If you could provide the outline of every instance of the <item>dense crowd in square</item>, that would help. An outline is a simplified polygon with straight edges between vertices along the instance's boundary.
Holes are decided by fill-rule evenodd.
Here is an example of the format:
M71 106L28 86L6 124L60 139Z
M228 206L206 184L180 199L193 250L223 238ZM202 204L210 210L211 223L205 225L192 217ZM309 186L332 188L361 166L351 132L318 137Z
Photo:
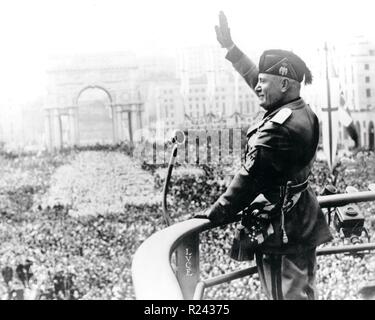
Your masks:
M165 227L161 206L161 193L167 166L152 166L143 164L123 150L103 148L91 150L70 150L58 153L14 154L3 153L0 157L1 172L0 187L0 271L0 299L135 299L131 276L131 264L133 255L141 243L152 234ZM235 168L218 164L214 166L207 165L177 165L173 174L168 202L173 222L181 221L189 218L212 203L225 189ZM365 281L375 277L375 260L372 254L362 255L340 255L318 257L318 282L319 299L359 299L358 290ZM324 185L335 179L339 192L345 192L345 186L351 185L365 191L370 183L375 181L375 153L363 151L341 159L335 170L336 179L332 176L325 162L318 161L311 177L311 183L315 191L320 194ZM205 278L219 275L250 265L231 260L228 255L235 225L213 229L202 234L205 239L201 241L201 277ZM262 299L258 277L254 275L208 289L204 298L215 299ZM375 209L371 202L359 205L366 217L366 225L374 241ZM337 236L329 245L338 245L348 241Z

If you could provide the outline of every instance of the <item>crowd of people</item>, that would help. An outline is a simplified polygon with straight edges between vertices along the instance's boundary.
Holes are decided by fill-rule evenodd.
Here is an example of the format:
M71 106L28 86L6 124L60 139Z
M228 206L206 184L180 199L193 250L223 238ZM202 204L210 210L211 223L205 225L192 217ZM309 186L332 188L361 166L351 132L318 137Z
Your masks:
M24 155L11 157L4 155L0 157L1 170L0 193L0 239L2 244L0 248L0 299L135 299L131 276L131 264L133 255L142 242L152 234L165 227L161 206L161 192L166 172L166 167L159 168L146 167L119 150L84 150L53 154ZM173 173L168 201L169 208L174 222L186 220L213 202L225 189L232 171L229 165L178 166ZM361 255L340 255L319 257L318 284L319 299L359 299L358 291L361 284L375 275L375 261L371 254ZM231 260L228 254L231 243L234 225L203 232L201 242L201 278L208 278L246 267L250 263ZM365 191L375 176L374 153L362 152L350 157L341 159L335 169L337 190L342 193L349 184ZM257 274L207 289L204 297L208 299L264 299ZM333 180L325 162L318 162L311 178L311 183L318 194L327 182ZM374 205L368 202L360 205L366 217L366 225L374 241ZM338 237L328 245L342 244L345 240Z
M0 224L1 233L0 268L2 275L0 282L0 298L5 299L133 299L134 295L132 286L130 269L132 256L139 245L150 235L163 226L160 201L152 199L152 195L159 196L150 183L150 175L141 169L132 168L131 159L119 152L93 150L51 155L46 154L11 158L1 158L3 182L0 191L2 198Z

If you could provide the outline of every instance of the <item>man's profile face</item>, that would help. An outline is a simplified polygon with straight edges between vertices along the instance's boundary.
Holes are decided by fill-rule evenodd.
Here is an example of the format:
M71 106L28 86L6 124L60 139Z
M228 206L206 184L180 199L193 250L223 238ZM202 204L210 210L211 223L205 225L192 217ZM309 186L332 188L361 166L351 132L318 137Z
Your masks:
M280 101L283 97L283 93L281 90L281 77L263 73L258 74L258 82L255 88L255 91L259 98L260 102L260 106L266 110L268 110Z

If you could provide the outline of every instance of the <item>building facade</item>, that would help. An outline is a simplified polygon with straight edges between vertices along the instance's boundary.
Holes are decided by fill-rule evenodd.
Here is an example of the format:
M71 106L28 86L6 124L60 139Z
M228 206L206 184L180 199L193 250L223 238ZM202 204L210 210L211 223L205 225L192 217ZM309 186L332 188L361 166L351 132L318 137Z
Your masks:
M209 125L217 127L228 126L248 126L250 121L260 110L257 101L257 97L244 81L233 69L229 62L224 59L225 54L219 46L203 46L180 49L177 53L175 77L155 83L153 88L155 92L153 96L155 100L146 99L145 108L146 112L154 104L156 111L156 123L161 124L168 130L176 128L196 128Z
M352 118L357 129L360 147L368 149L374 150L374 134L373 130L375 119L375 44L368 40L362 37L357 37L345 43L337 44L331 44L328 46L327 61L326 60L326 53L323 47L315 52L314 58L311 62L311 70L314 78L312 86L307 86L302 89L302 95L315 111L320 119L324 120L324 114L323 110L327 108L328 102L327 72L328 76L330 89L329 96L331 108L335 111L340 107L346 110ZM354 143L347 133L344 125L338 120L338 140L339 148L349 148L354 146ZM333 113L334 117L338 117L338 113Z
M225 58L225 50L216 45L185 48L165 56L150 53L146 56L138 56L133 53L120 53L95 55L55 57L50 62L47 72L47 95L43 101L44 119L44 133L39 129L33 141L43 136L44 143L51 148L96 143L115 143L126 140L139 139L137 132L145 128L164 130L215 127L247 128L264 112L259 106L257 97ZM330 47L328 56L330 63L329 73L331 106L336 109L340 104L340 94L344 97L345 103L344 107L350 112L358 131L361 147L374 149L375 102L375 44L363 38L359 37L343 45ZM302 96L320 117L322 108L328 107L325 54L321 47L308 62L314 77L313 85L302 88ZM340 122L338 138L340 147L347 148L354 145L343 126ZM82 97L90 90L100 90L104 96L103 101L88 103ZM18 126L13 124L2 125L3 137ZM25 137L35 136L25 132ZM23 116L27 116L27 112L22 112Z

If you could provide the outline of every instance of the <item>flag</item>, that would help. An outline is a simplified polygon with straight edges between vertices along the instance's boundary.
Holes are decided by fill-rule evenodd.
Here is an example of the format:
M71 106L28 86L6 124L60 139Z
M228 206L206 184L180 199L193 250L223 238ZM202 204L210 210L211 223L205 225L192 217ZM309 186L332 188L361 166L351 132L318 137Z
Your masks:
M345 128L347 131L349 135L354 142L355 146L355 148L357 148L359 143L358 138L358 134L352 118L347 110L346 101L344 95L344 94L341 90L340 97L339 116L339 120Z
M344 96L344 93L340 84L339 85L339 100L334 102L333 105L338 105L338 115L339 121L345 128L351 138L354 142L356 147L358 147L358 136L357 131L352 118L350 114L346 105L346 100ZM338 68L331 62L331 81L334 82L339 81L339 77ZM338 61L339 59L335 53L335 49L333 46L331 61Z

